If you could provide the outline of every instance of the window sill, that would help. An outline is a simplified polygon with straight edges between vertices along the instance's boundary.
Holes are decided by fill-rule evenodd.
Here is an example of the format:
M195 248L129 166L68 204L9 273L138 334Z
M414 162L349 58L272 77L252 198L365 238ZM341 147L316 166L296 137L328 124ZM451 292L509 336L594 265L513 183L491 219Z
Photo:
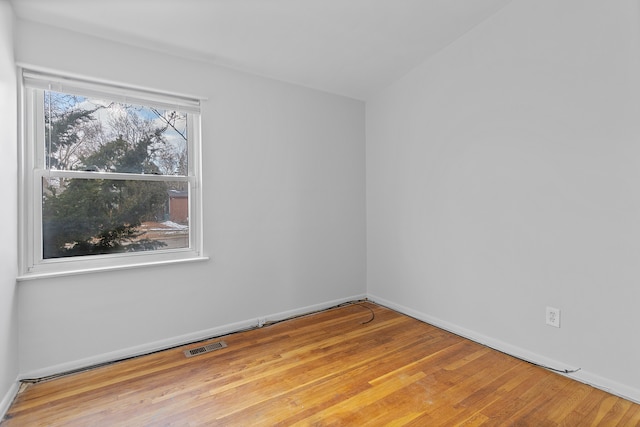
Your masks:
M151 267L167 265L197 262L208 261L210 257L202 256L194 256L194 257L178 259L157 261L135 263L131 264L111 266L106 266L51 272L37 272L20 275L15 279L19 282L47 278L63 277L84 274L97 273L111 271L117 271L143 267Z

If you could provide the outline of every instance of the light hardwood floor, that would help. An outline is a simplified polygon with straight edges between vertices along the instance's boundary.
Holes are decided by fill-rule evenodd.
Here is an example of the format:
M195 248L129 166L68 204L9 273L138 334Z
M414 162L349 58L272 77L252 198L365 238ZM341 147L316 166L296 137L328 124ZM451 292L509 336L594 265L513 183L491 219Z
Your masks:
M640 426L640 405L625 400L485 347L388 309L367 302L338 308L249 331L228 335L211 341L224 340L229 347L189 358L184 357L183 350L200 346L205 342L152 354L29 386L21 391L0 426L200 426L345 425L352 426L375 425L452 426L456 425L583 426Z

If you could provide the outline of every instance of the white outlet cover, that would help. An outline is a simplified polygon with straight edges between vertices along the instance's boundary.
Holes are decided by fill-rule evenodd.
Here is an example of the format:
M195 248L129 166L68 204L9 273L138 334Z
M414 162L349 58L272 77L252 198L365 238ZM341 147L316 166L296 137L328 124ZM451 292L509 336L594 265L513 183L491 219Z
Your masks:
M559 309L552 307L546 307L546 324L553 327L560 328L560 309Z

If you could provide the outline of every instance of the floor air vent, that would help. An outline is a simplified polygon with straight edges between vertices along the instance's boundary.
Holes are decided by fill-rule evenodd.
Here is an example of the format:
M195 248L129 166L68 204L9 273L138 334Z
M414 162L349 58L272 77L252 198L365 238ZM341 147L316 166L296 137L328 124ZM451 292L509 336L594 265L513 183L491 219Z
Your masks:
M223 348L227 347L227 345L224 341L220 341L214 343L184 351L184 353L187 358L206 353Z

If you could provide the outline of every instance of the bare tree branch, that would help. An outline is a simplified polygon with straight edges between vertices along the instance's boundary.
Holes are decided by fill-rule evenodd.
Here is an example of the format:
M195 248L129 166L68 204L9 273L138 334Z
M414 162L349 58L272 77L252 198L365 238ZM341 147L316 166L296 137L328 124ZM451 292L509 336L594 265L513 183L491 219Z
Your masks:
M187 141L187 137L181 131L177 129L172 121L167 118L156 109L154 108L150 108L153 113L155 114L169 126L173 129L186 141Z

